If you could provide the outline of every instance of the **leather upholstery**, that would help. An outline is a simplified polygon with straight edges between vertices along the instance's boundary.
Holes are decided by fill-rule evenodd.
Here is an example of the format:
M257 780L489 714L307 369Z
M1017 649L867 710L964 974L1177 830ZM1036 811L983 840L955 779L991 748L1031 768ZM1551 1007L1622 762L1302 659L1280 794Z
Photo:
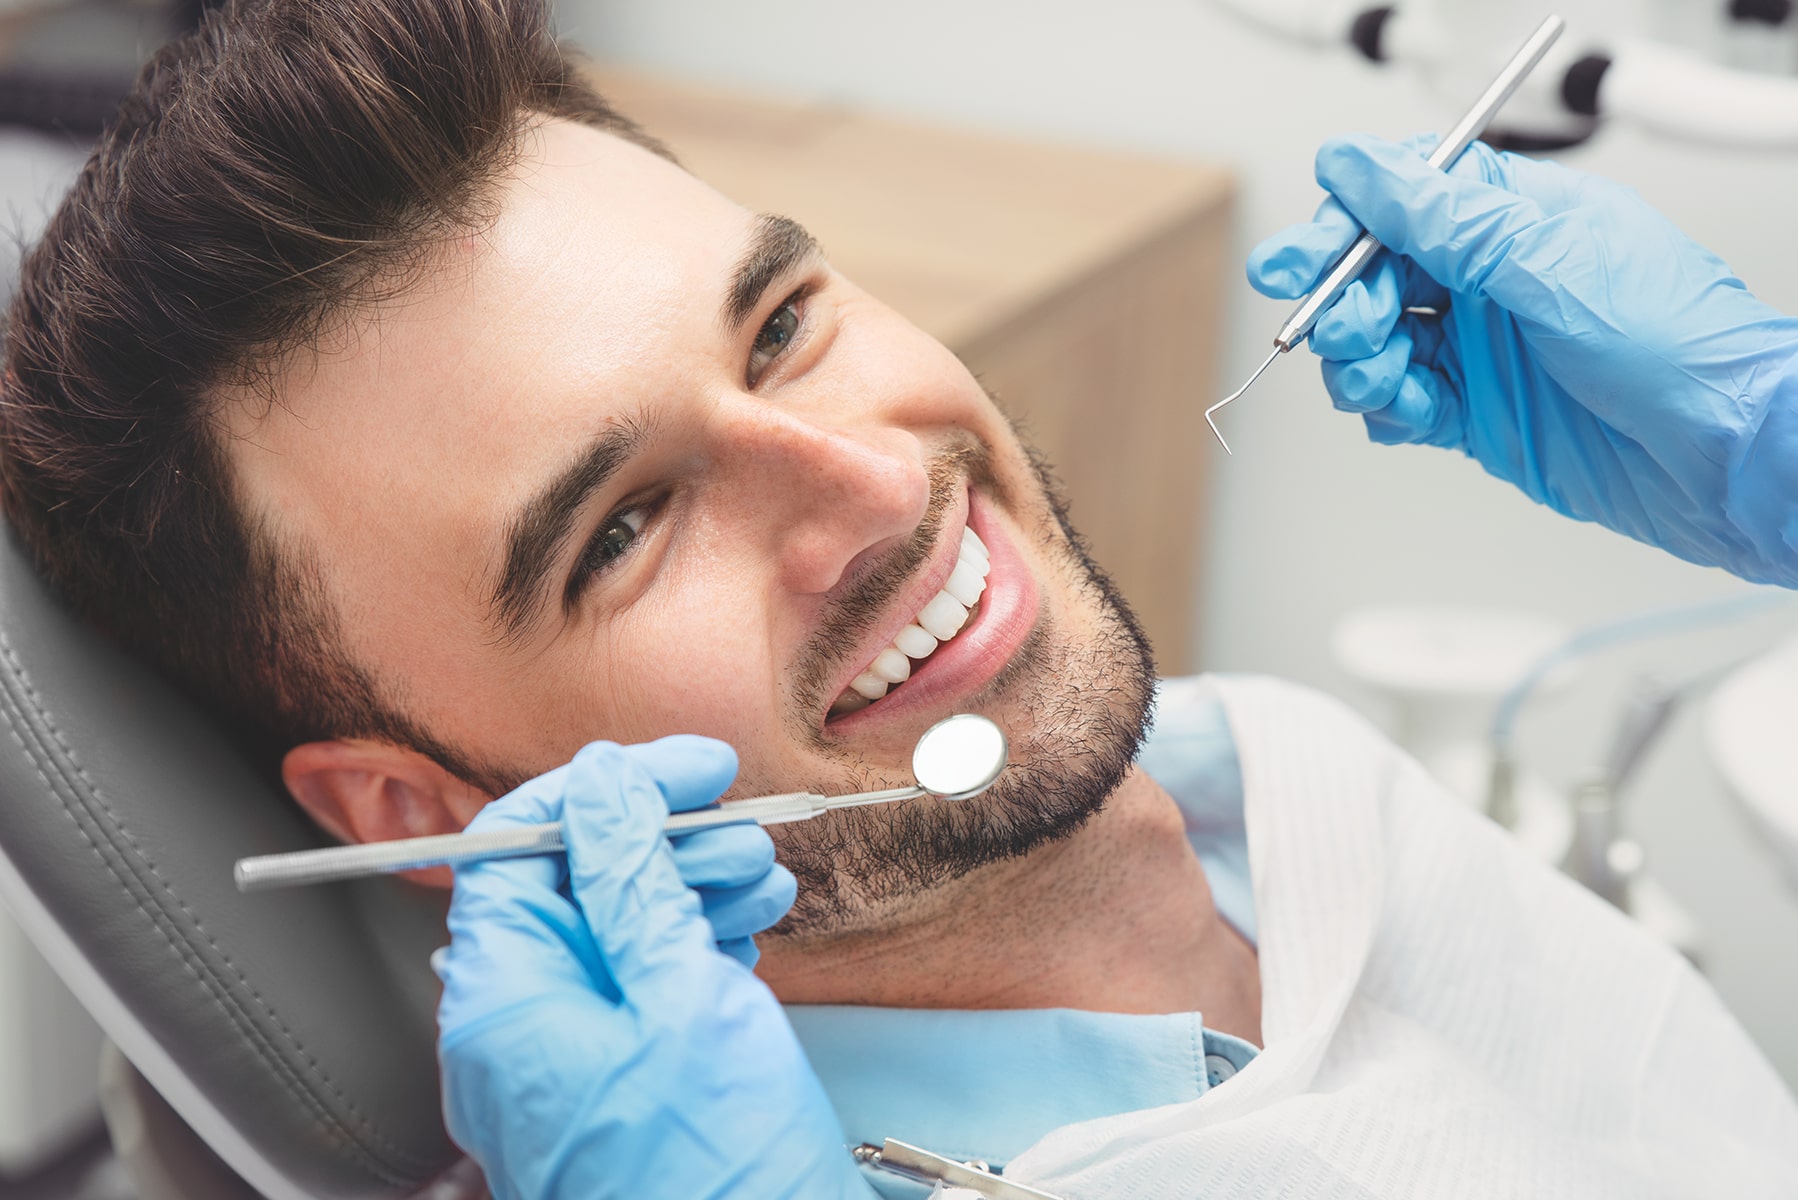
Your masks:
M242 896L233 885L232 865L239 856L323 845L325 838L281 791L255 771L218 730L156 677L61 610L10 535L0 540L0 848L55 923L185 1078L260 1156L304 1193L326 1199L409 1195L458 1158L441 1125L434 1048L436 985L427 957L443 939L443 896L390 878ZM183 1090L139 1061L151 1083L172 1100ZM129 1033L107 1030L130 1053ZM182 1113L205 1136L205 1122Z

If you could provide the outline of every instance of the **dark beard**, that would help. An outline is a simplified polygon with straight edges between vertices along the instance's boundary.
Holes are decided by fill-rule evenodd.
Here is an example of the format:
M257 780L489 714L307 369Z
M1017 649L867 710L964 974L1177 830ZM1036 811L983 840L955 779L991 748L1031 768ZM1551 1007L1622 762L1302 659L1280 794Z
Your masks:
M773 831L781 861L798 878L798 900L769 936L800 941L858 931L900 901L1070 836L1101 810L1133 764L1145 736L1156 677L1151 648L1137 619L1069 522L1066 505L1046 463L1032 450L1031 461L1058 527L1061 564L1101 615L1101 629L1089 642L1074 646L1040 623L1011 662L970 707L1003 697L1026 716L1027 737L1013 740L1011 763L989 792L962 802L937 801L847 810Z

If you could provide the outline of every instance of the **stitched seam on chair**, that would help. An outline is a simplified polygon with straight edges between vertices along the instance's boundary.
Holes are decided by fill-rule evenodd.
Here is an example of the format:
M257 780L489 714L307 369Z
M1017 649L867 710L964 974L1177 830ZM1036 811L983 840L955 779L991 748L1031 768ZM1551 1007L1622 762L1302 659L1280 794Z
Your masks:
M216 995L186 947L164 927L164 917L155 912L139 880L123 876L113 858L118 856L118 848L99 845L90 826L95 823L92 815L75 811L65 794L66 785L50 778L43 768L41 754L34 744L28 744L26 734L30 734L30 743L39 743L41 739L35 731L20 729L26 714L17 711L17 701L9 689L5 698L7 702L0 711L15 742L30 760L39 779L60 802L64 812L93 853L140 911L150 918L163 938L178 955L185 970L204 987L234 1025L240 1020ZM314 1114L324 1125L328 1118L313 1101Z
M1 712L15 741L29 758L40 780L61 801L64 811L103 866L152 923L181 960L185 970L204 988L242 1038L266 1061L271 1061L288 1090L309 1110L322 1129L346 1144L367 1169L389 1182L405 1184L411 1181L396 1175L358 1143L352 1130L344 1128L342 1120L330 1111L271 1045L266 1034L248 1021L239 1001L221 986L214 970L194 952L177 926L171 931L168 915L154 906L143 882L128 871L121 875L121 864L126 860L118 846L96 842L95 831L99 824L91 814L77 811L70 802L83 803L79 793L64 780L52 779L44 770L46 755L25 740L41 744L41 733L29 728L28 716L8 687ZM0 635L0 652L4 652L15 672L17 663ZM396 1147L390 1147L399 1159L408 1160L412 1157ZM17 682L11 671L2 675L8 683ZM372 1140L385 1143L381 1136L370 1131ZM283 1026L282 1033L292 1042L292 1035ZM131 846L142 859L141 848ZM191 921L194 915L183 907Z
M396 1145L369 1124L367 1117L347 1098L166 881L111 808L100 788L77 760L20 663L10 638L0 631L0 658L4 658L5 705L0 707L11 734L102 864L144 913L247 1044L273 1066L289 1092L305 1106L324 1130L344 1140L366 1167L386 1181L403 1185L411 1183L369 1152L364 1140L380 1148L403 1164L427 1171L432 1165ZM149 885L128 867L132 855L153 878L158 890L181 911L304 1064L303 1073L282 1054L211 965L201 958L166 910L150 902ZM86 810L90 799L103 813L131 853L128 857L91 813L76 812L76 806ZM350 1120L330 1110L308 1084L308 1076L338 1100ZM61 760L42 743L43 733L31 728L33 716L61 751ZM89 822L100 831L107 847L97 843ZM70 770L86 789L86 795L67 777ZM27 707L14 692L15 684L29 703ZM46 766L60 778L53 781Z

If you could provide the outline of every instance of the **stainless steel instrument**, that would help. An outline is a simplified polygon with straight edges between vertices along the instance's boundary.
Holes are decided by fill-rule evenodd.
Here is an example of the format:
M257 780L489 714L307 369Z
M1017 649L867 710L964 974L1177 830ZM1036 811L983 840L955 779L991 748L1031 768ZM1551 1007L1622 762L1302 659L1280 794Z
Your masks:
M1006 735L992 721L974 714L957 714L933 725L918 741L912 759L914 786L826 797L815 793L787 793L741 800L711 808L671 814L664 826L670 834L751 821L766 825L805 820L832 810L933 796L951 800L968 799L985 791L998 777L1009 759ZM239 891L246 892L340 880L444 865L455 866L493 859L559 853L565 849L561 824L552 823L473 833L457 833L243 858L236 863L234 875Z
M1280 354L1288 352L1308 335L1318 318L1367 267L1382 246L1372 234L1363 232L1314 290L1301 301L1275 335L1273 351L1240 388L1206 410L1205 419L1227 453L1233 453L1214 420L1214 414L1244 394L1254 384ZM1541 24L1427 159L1431 168L1447 170L1483 130L1565 30L1566 21L1552 14Z

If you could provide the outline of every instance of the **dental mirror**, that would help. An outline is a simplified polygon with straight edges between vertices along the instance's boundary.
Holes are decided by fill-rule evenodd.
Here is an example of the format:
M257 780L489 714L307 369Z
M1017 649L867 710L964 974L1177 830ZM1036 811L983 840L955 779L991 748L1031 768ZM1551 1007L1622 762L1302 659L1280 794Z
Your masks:
M915 746L912 763L915 785L829 797L814 793L791 793L757 797L669 815L663 828L672 834L750 821L765 825L805 820L835 809L889 803L931 795L950 800L966 800L988 789L1009 761L1006 735L989 719L973 714L958 714L940 721L925 732ZM239 891L247 892L488 860L555 853L565 850L560 822L480 832L439 835L242 858L235 864L234 876Z
M975 714L958 714L945 719L928 729L915 746L912 762L914 779L924 791L949 800L967 799L984 792L998 777L1008 762L1008 744L1004 733L991 720Z

